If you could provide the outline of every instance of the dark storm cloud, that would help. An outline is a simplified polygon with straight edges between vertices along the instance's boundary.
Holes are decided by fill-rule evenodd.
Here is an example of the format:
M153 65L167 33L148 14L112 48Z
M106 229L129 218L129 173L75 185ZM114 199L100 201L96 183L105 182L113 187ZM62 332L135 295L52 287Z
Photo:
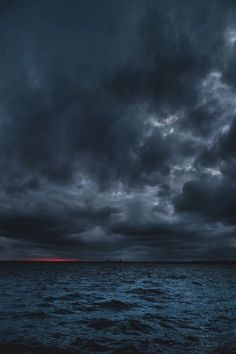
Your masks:
M177 211L200 214L206 219L210 218L216 220L226 223L235 224L236 201L235 197L236 193L235 175L236 171L235 156L235 147L236 129L235 118L233 118L230 126L227 132L221 134L216 143L212 146L211 150L205 150L196 158L197 164L201 164L199 170L201 172L200 179L186 182L183 186L182 192L175 200L175 206ZM219 173L214 176L207 176L202 173L201 166L212 168L219 167Z
M187 1L79 1L26 1L5 1L0 3L0 169L0 230L2 258L16 258L46 255L62 255L91 259L176 259L233 258L235 195L235 98L236 10L234 1L200 1L194 3Z
M196 213L201 215L205 218L212 218L219 221L230 222L235 223L235 213L236 209L235 194L236 188L235 183L226 179L222 181L214 181L212 177L210 180L205 179L202 181L190 181L184 184L182 194L178 197L177 197L175 205L177 210L180 211L190 213Z

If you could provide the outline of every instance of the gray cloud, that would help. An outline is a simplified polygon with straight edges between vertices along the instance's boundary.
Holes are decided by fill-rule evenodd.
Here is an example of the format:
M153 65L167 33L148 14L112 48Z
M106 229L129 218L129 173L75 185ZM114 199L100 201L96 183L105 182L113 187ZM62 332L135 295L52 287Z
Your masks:
M231 259L235 258L235 147L235 95L236 5L232 0L200 1L194 4L186 0L178 1L98 1L33 1L25 0L20 3L16 1L2 1L0 7L0 129L0 239L1 259L47 256L61 256L88 259L166 260Z

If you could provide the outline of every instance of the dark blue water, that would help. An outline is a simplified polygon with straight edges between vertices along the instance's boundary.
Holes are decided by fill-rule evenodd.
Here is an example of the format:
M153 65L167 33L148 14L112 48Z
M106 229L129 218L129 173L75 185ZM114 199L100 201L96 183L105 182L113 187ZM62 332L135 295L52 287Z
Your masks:
M177 353L236 353L236 267L219 265L169 265L147 264L100 264L52 263L6 264L2 263L0 269L0 353L70 353Z

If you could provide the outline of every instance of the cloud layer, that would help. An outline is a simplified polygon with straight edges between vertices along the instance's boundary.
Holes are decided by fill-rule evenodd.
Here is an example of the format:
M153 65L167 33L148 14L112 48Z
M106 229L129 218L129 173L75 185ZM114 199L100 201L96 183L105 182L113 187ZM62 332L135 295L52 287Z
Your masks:
M12 259L50 256L100 260L114 259L135 260L176 260L235 259L236 199L236 60L236 6L234 1L224 0L190 2L186 0L178 1L131 0L127 1L104 0L98 1L19 1L1 1L0 10L0 187L0 259Z

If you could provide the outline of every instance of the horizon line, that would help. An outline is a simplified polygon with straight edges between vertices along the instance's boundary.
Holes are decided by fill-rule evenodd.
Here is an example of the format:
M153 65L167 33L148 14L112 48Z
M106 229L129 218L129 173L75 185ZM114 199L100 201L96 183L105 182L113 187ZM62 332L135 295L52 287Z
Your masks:
M109 263L147 263L168 264L191 264L204 263L209 264L214 263L236 263L236 260L194 260L186 261L182 260L176 261L166 260L168 261L160 260L145 260L141 261L131 260L87 260L72 258L74 259L58 258L53 259L55 258L49 259L51 258L47 258L43 259L10 259L0 260L1 263L7 262L18 263Z

